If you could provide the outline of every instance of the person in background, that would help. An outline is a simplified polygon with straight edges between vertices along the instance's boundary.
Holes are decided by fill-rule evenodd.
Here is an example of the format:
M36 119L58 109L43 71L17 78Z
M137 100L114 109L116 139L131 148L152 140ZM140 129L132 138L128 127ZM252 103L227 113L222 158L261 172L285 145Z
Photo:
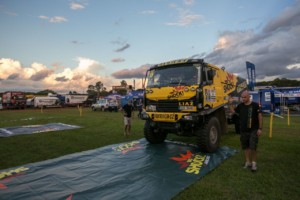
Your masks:
M236 113L232 113L231 119L235 126L235 130L236 134L240 134L240 122L239 117ZM229 110L234 109L235 109L238 104L238 102L234 100L234 98L233 97L229 97L230 106L229 104L228 107L229 105Z
M250 168L253 172L257 171L257 148L259 136L262 134L262 128L263 122L261 110L259 104L255 102L250 102L250 96L248 91L244 91L241 96L243 102L239 104L236 108L231 107L230 112L235 113L239 116L240 124L240 138L241 146L244 151L245 159L245 163L244 168ZM230 98L229 100L229 104L232 103Z
M124 118L124 136L127 136L131 134L131 122L133 114L134 108L132 104L132 101L128 101L127 104L126 104L122 107L122 111Z
M143 106L142 99L139 99L137 106L138 112L139 110L138 117L141 118L141 114L143 109Z

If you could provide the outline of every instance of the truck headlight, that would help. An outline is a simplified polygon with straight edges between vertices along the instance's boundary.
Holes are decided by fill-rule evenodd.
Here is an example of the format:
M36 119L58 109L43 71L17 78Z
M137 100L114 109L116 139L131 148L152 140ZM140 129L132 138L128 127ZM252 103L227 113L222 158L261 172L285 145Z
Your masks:
M186 115L182 117L184 118L182 119L189 120L193 120L193 117L190 115Z
M145 112L143 111L141 114L141 118L144 119L148 119L149 117L149 115Z
M154 105L150 105L146 106L146 111L148 111L152 112L156 111L156 106Z

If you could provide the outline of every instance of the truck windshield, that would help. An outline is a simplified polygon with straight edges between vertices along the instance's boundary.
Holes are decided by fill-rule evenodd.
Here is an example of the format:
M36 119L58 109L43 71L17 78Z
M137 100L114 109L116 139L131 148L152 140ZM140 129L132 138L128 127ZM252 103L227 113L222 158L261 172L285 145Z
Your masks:
M195 85L200 83L200 66L198 65L194 65L190 64L192 65L180 65L170 66L158 68L153 69L147 72L147 87L160 87L184 85L184 86Z

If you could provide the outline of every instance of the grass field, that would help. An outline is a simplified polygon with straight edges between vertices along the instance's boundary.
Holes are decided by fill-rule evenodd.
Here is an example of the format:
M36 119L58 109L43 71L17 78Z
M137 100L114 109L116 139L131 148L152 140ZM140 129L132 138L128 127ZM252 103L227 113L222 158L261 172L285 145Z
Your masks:
M248 170L242 169L243 161L243 152L239 151L239 153L227 160L213 171L186 189L180 192L174 199L265 199L300 199L300 117L290 117L290 126L287 125L287 118L282 119L274 117L273 124L273 133L272 138L269 138L269 128L270 120L269 116L264 116L264 123L263 134L260 139L258 154L258 170L255 174ZM63 123L82 126L78 129L25 135L20 135L4 138L0 138L0 170L25 164L55 158L64 155L82 151L97 148L111 144L119 143L141 138L143 137L143 121L135 117L133 121L132 135L127 138L123 136L123 120L121 112L93 112L88 108L84 108L81 117L78 108L65 108L61 109L55 109L31 110L0 111L0 128L13 126L42 124L53 123ZM233 127L229 127L228 133L222 136L221 146L228 146L232 148L240 150L239 141L239 135L234 134ZM180 137L170 134L167 138L190 143L194 143L194 137Z

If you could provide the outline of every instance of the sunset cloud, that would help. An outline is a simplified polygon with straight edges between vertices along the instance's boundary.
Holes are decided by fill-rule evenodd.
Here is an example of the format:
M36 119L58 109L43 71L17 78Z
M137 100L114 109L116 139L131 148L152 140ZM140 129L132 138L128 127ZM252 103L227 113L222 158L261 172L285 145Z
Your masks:
M73 69L67 67L63 68L61 72L57 72L58 69L51 69L44 65L36 62L31 64L29 67L24 67L19 61L11 59L4 58L0 59L0 88L3 90L17 90L21 84L24 91L31 91L35 92L40 91L47 89L51 89L57 92L66 92L71 91L86 92L88 85L94 84L99 81L103 82L106 87L110 89L112 85L118 85L120 81L115 81L109 76L100 76L101 72L105 67L99 62L89 58L79 57L75 60L78 62L78 66Z

